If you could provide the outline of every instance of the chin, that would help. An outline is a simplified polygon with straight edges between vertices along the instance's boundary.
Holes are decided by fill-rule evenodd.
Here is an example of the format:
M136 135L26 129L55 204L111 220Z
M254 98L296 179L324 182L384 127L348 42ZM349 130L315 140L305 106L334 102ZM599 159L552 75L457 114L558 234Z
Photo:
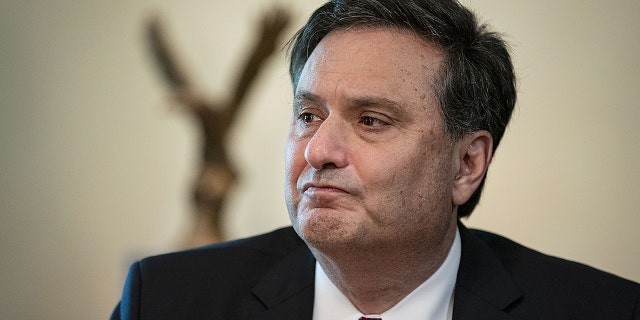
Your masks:
M297 226L294 223L294 227L301 238L310 245L319 249L337 248L345 245L352 246L363 234L359 225L357 222L346 218L344 214L334 212L332 213L315 213L300 220Z

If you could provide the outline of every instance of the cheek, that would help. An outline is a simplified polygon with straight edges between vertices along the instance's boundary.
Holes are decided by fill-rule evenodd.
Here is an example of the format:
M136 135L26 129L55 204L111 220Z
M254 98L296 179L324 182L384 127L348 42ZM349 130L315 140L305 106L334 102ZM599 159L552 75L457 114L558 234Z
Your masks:
M442 210L448 200L450 202L450 193L448 189L450 177L448 159L445 152L437 148L429 148L429 151L418 151L414 144L414 148L404 149L370 166L376 170L366 173L370 187L375 185L375 191L378 195L376 205L396 213L401 207L410 212L421 211L433 212Z
M306 161L304 157L305 143L303 143L298 139L293 138L290 134L287 140L286 144L285 155L285 176L287 183L287 189L291 188L293 190L286 190L293 192L295 188L298 178L306 166Z

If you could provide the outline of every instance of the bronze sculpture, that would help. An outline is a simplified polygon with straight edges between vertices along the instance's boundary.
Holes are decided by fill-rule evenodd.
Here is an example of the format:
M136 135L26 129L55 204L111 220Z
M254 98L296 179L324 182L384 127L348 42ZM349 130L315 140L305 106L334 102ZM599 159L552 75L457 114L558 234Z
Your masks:
M268 57L275 51L279 36L289 22L289 14L281 8L276 8L264 16L259 28L258 42L249 55L243 66L229 98L214 102L208 101L194 90L193 84L181 66L171 49L159 18L155 17L148 23L148 38L153 55L172 94L180 105L196 119L201 133L201 161L198 177L193 185L192 196L196 218L195 224L187 246L195 246L226 240L222 220L225 201L238 176L237 170L229 159L226 147L227 135L235 120L247 94Z

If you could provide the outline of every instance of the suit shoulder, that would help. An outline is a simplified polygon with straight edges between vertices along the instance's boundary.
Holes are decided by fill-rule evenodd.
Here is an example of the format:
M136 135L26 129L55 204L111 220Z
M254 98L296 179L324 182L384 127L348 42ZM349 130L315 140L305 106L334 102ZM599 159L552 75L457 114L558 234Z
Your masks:
M588 295L614 297L625 299L640 297L640 284L634 282L603 271L584 264L544 254L524 246L504 237L489 232L477 230L471 230L473 234L486 244L497 257L522 289L526 291L536 291L545 290L550 296L557 295L566 295L573 294L577 296L584 296Z
M122 300L127 312L133 312L140 315L140 319L200 319L211 318L222 319L251 318L238 315L262 311L265 305L253 295L264 281L274 278L279 279L290 270L300 271L298 278L306 279L312 272L311 254L304 243L291 228L283 228L263 235L145 258L132 266L127 282L131 290L126 290ZM290 261L298 261L297 265Z
M457 281L456 298L458 303L473 302L483 306L497 306L515 319L637 319L640 314L640 284L630 281L583 264L544 254L526 247L504 237L484 231L466 229L463 224L458 224L462 241L462 255Z
M260 265L268 265L268 260L277 260L304 244L291 227L285 227L271 232L246 238L240 239L174 252L144 258L140 262L140 267L149 271L158 268L165 270L170 269L173 265L177 268L197 268L202 269L219 267L224 269L239 265L247 266L254 262L260 262Z

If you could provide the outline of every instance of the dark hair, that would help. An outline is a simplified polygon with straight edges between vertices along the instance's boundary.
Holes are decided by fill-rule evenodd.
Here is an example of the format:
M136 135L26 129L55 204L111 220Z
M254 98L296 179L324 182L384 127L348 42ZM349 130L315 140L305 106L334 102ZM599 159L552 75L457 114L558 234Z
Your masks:
M490 31L486 25L478 23L474 14L455 0L333 0L324 4L313 13L305 26L298 31L292 40L290 55L290 74L295 92L302 69L312 52L321 40L332 31L355 27L389 27L409 31L439 46L445 55L444 62L435 83L435 89L447 133L452 139L457 140L466 134L481 130L487 130L492 135L494 152L500 142L513 111L516 99L516 88L514 71L507 46L499 34ZM486 176L478 188L467 202L458 208L458 217L469 216L479 201Z

